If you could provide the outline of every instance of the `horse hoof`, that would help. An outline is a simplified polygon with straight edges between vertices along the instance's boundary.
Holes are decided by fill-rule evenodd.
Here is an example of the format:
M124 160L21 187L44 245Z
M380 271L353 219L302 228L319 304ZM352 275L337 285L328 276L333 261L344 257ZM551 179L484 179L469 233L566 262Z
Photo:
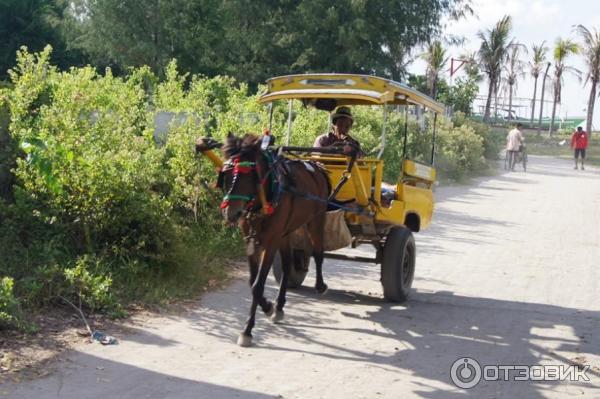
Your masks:
M318 285L320 286L315 287L316 291L319 295L324 295L327 293L328 289L328 288L327 284L323 283L323 285Z
M268 310L264 311L264 312L267 317L271 317L273 315L275 308L274 304L272 302L268 302Z
M271 318L273 323L277 324L284 320L284 311L282 310L275 310L275 312Z
M250 347L252 344L252 336L250 336L244 335L243 333L241 334L240 334L238 338L237 343L240 347Z

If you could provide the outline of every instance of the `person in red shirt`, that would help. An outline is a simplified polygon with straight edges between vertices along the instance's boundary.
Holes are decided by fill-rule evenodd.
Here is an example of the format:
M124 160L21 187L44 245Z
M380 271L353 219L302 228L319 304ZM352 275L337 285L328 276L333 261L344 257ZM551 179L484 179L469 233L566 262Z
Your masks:
M578 126L576 131L573 134L571 140L571 146L574 150L575 165L574 169L578 169L578 159L581 155L581 169L584 170L584 162L587 148L588 144L588 137L587 132L584 131L581 126Z

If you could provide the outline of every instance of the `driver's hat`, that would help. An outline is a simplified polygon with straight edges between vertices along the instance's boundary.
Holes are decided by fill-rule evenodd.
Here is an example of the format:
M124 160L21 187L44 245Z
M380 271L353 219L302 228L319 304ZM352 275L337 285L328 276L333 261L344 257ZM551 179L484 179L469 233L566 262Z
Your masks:
M331 117L332 119L332 123L335 124L338 118L346 118L350 119L353 124L353 117L350 108L345 106L339 106L334 112Z

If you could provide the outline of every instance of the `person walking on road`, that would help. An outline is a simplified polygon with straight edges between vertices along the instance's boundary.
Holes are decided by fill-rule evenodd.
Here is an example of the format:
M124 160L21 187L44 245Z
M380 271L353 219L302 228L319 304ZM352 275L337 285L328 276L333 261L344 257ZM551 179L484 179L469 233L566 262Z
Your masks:
M588 145L588 136L587 132L583 130L581 126L578 126L576 131L573 134L571 138L571 146L574 150L574 158L575 164L574 169L578 170L578 159L581 155L581 169L585 170L584 166L584 162L586 154L586 150Z
M522 125L521 123L518 123L515 128L510 131L507 136L507 145L506 149L509 162L509 170L513 172L517 160L517 156L519 152L524 141L524 139L521 131Z

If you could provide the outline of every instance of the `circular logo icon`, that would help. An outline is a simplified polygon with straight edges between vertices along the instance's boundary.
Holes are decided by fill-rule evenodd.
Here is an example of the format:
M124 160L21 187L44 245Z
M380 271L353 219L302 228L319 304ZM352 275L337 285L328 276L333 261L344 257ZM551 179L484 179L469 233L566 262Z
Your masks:
M482 370L480 364L474 359L468 357L464 357L456 360L453 364L450 373L451 378L453 382L457 387L465 389L472 388L478 384L482 377Z

